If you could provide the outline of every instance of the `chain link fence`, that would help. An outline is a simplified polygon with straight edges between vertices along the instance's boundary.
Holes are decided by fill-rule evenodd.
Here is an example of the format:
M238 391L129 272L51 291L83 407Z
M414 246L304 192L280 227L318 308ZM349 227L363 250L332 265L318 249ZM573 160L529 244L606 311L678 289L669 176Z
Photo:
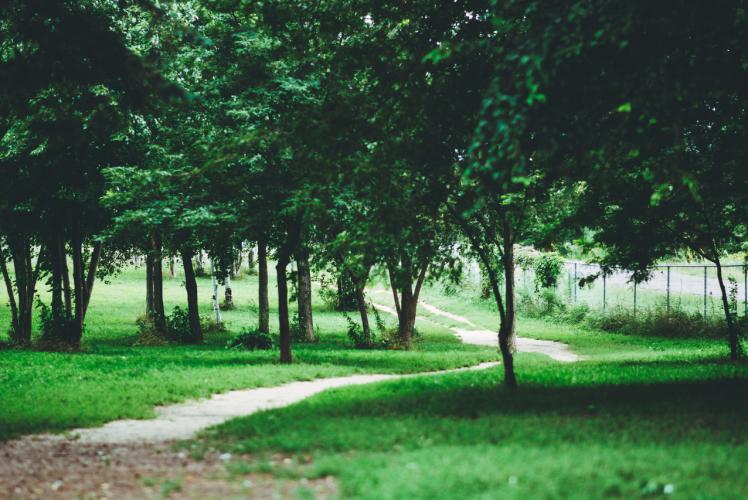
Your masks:
M570 304L585 304L591 309L604 312L615 309L624 309L637 313L654 309L670 311L674 310L699 314L706 318L724 315L715 265L666 264L655 266L649 279L639 284L633 283L631 271L619 270L604 276L599 265L575 261L564 261L555 292L559 298ZM748 314L748 266L741 264L723 265L723 275L730 298L740 313ZM517 268L517 287L519 292L533 296L537 295L533 270ZM475 273L471 273L471 279L475 279ZM597 277L588 281L593 275Z

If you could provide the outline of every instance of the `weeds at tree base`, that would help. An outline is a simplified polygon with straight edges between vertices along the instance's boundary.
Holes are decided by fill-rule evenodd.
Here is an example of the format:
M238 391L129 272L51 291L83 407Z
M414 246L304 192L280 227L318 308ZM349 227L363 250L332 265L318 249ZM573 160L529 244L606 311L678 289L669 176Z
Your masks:
M254 329L249 330L244 330L238 335L227 342L226 348L229 349L260 350L269 350L274 347L274 343L270 334Z
M138 338L134 344L136 346L159 346L175 344L186 344L192 342L192 333L190 328L188 312L184 309L178 306L173 309L172 313L165 318L166 330L161 332L156 326L153 318L145 315L140 317L135 321L138 328ZM200 317L201 327L204 334L218 333L225 332L226 328L223 323L219 324L212 318Z

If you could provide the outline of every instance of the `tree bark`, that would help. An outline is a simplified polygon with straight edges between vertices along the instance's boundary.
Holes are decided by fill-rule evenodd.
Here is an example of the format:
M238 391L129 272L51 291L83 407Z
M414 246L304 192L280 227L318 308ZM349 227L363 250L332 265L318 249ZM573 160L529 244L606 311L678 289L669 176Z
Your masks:
M744 356L744 352L740 341L738 329L729 304L728 292L724 282L721 262L718 258L713 261L716 267L718 282L720 287L722 304L728 328L728 343L732 360L737 360Z
M299 325L306 341L310 342L314 342L316 338L314 330L312 312L312 299L311 276L308 250L302 246L297 253L297 270L298 284L297 296Z
M75 235L71 242L73 258L73 288L75 307L73 316L75 320L74 326L70 326L75 330L71 331L72 343L78 348L83 334L84 318L85 286L83 248L82 237Z
M85 318L90 301L95 283L96 275L100 259L103 246L102 242L95 242L90 258L88 266L88 270L85 281L85 298L83 306L83 314Z
M155 316L154 311L154 302L153 297L154 297L153 258L152 253L148 252L146 254L146 317L153 321Z
M203 343L203 334L200 322L198 295L198 291L194 268L192 262L193 252L189 250L183 250L181 253L185 276L185 286L187 294L188 304L188 314L193 343Z
M516 319L515 296L515 280L513 237L510 229L505 232L503 243L503 260L505 279L505 310L504 321L502 321L499 333L499 346L505 366L505 384L510 387L516 387L517 383L513 363L513 355L516 350Z
M367 345L372 345L372 340L371 331L368 316L367 306L365 298L365 288L370 270L368 268L365 275L357 278L352 277L352 281L355 282L357 307L361 318L362 330Z
M49 257L51 270L51 312L54 325L60 325L63 319L63 312L64 308L63 299L63 286L59 248L59 236L55 236L50 243Z
M292 364L291 341L288 313L288 297L286 269L290 259L288 253L282 250L278 254L278 261L276 266L278 293L278 302L280 341L280 362L284 364Z
M58 247L57 249L61 275L62 275L64 304L67 315L72 316L73 315L72 302L72 296L69 275L69 269L67 263L67 256L65 248L65 241L61 237L58 242Z
M11 279L7 267L5 254L1 246L0 248L0 267L6 288L11 312L11 338L15 340L20 333L19 314L18 306L15 297L15 293L12 280Z
M510 347L509 339L511 335L509 324L515 320L507 321L507 316L500 288L499 276L497 268L489 250L491 244L484 245L476 230L468 223L456 209L450 207L450 212L469 240L471 247L478 256L487 274L492 293L498 310L500 325L498 336L500 353L502 357L502 364L504 368L504 383L507 387L514 388L517 384L513 361L513 351ZM511 254L512 268L512 282L513 280L513 250ZM511 292L515 291L512 285Z
M151 261L152 269L152 311L154 323L156 330L162 333L166 332L166 319L163 295L163 270L162 241L159 234L155 233L151 237L151 245L152 257Z
M268 281L267 245L263 242L258 243L259 287L259 331L269 334L269 306Z
M407 350L412 349L412 342L416 319L418 299L422 285L424 281L428 267L428 264L421 268L414 287L409 274L407 282L401 284L401 291L398 316L399 322L399 336L402 343L402 347ZM410 266L407 266L410 273Z

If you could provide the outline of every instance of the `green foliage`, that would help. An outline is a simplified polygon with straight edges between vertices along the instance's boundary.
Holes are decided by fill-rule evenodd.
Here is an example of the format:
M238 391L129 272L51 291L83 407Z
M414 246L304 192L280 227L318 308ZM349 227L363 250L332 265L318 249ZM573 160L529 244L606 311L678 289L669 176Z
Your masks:
M555 254L543 254L534 259L533 266L535 288L537 292L541 289L548 289L556 287L563 268L563 261L559 255Z
M254 350L271 350L274 346L273 339L269 334L255 329L245 329L238 335L229 340L226 346L227 349L241 349L253 351Z
M75 318L70 316L64 311L57 318L53 314L51 308L39 300L37 306L39 313L41 335L37 342L37 346L42 350L56 351L57 350L64 351L77 350L79 337L80 329Z

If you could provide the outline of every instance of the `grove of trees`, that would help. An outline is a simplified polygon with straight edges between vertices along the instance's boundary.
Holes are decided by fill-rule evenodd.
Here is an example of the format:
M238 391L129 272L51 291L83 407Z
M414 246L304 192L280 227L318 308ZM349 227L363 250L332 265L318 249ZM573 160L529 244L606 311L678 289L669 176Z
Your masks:
M146 314L156 331L166 335L162 262L177 255L183 263L189 333L181 342L203 341L195 267L211 261L220 279L230 277L241 248L257 247L259 331L269 332L268 264L276 264L281 363L292 363L288 284L292 279L303 333L309 341L316 336L311 299L312 271L321 268L349 287L366 336L370 338L365 286L373 269L381 269L392 288L397 311L399 348L412 349L419 295L426 280L448 279L459 267L461 255L475 258L487 274L500 325L497 335L506 385L516 385L513 357L516 348L515 245L557 246L587 228L605 254L605 265L626 267L642 280L658 260L686 249L719 267L726 253L743 249L748 221L748 85L748 12L743 1L625 1L456 0L443 2L186 0L6 0L0 4L0 265L12 312L10 340L23 347L32 343L34 309L39 307L41 339L58 348L78 348L85 333L86 312L96 282L126 264L132 256L146 256ZM718 274L731 357L743 357L742 331L720 270ZM51 292L47 304L37 294L45 287Z

